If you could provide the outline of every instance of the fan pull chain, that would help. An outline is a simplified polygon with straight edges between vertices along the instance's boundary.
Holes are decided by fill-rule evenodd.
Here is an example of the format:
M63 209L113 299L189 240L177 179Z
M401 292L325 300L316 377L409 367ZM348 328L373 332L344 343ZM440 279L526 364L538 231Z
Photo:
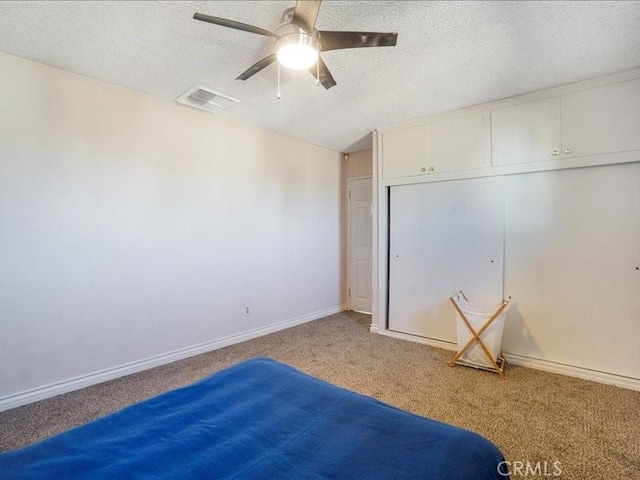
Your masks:
M277 98L279 99L281 98L280 85L280 64L278 61L277 66Z

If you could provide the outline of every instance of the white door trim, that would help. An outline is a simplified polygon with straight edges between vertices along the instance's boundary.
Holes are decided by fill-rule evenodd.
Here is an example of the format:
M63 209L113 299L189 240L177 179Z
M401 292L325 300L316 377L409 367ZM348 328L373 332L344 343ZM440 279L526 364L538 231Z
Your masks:
M351 247L351 200L349 196L351 189L352 181L371 179L372 183L372 195L374 187L372 175L366 175L360 176L349 177L347 180L347 192L345 192L347 200L347 240L347 267L346 271L347 275L346 290L345 294L347 299L347 309L351 311L351 298L349 294L349 290L351 285L351 260L352 256ZM373 248L373 235L372 238L372 247L371 260L373 264L374 253ZM371 309L373 310L373 305L374 293L372 289L372 305ZM373 197L372 199L372 224L373 226ZM364 313L370 314L373 312L361 312Z

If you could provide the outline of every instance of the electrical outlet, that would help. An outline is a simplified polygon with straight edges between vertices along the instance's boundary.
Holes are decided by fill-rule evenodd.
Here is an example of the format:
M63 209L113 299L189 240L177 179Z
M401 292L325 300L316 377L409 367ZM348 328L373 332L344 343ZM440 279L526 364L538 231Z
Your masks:
M249 306L246 306L245 311L245 316L249 316L250 314L250 310Z

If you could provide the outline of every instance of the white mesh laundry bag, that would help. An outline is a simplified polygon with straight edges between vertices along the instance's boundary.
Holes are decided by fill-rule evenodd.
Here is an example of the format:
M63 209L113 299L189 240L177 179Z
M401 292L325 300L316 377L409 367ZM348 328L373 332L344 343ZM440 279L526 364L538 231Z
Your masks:
M501 307L501 303L495 306L487 306L471 302L466 299L460 291L452 297L475 331L478 332L496 312ZM480 336L480 338L493 358L496 362L502 350L502 342L505 322L506 310L505 308L492 323ZM493 367L479 343L476 341L465 351L461 358L464 362L482 367ZM458 312L456 310L456 320L458 348L462 349L471 339L473 335Z

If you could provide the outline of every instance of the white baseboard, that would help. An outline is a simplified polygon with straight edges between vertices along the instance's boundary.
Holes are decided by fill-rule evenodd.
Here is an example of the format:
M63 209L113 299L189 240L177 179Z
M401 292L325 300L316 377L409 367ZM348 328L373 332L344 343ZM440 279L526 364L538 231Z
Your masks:
M545 371L549 372L583 379L605 384L608 384L632 390L640 391L640 379L574 366L515 354L510 354L504 353L506 360L511 364Z
M443 348L449 350L456 351L458 346L454 343L432 339L404 333L391 331L392 330L384 330L382 331L378 331L378 333L382 333L383 335L398 339L411 341L432 346L439 348Z
M371 333L378 333L378 324L371 323L369 328Z
M341 305L322 310L240 333L166 353L107 369L55 383L21 392L0 398L0 412L103 382L204 353L262 336L338 313L346 309L346 305Z
M549 372L620 387L632 390L640 391L640 379L569 365L559 363L546 360L538 359L516 354L510 354L504 353L507 362L516 365ZM390 331L391 330L378 331L377 326L375 332L391 337L411 341L449 350L454 351L458 350L457 344L449 342L441 341L413 335ZM371 332L374 332L372 324Z

